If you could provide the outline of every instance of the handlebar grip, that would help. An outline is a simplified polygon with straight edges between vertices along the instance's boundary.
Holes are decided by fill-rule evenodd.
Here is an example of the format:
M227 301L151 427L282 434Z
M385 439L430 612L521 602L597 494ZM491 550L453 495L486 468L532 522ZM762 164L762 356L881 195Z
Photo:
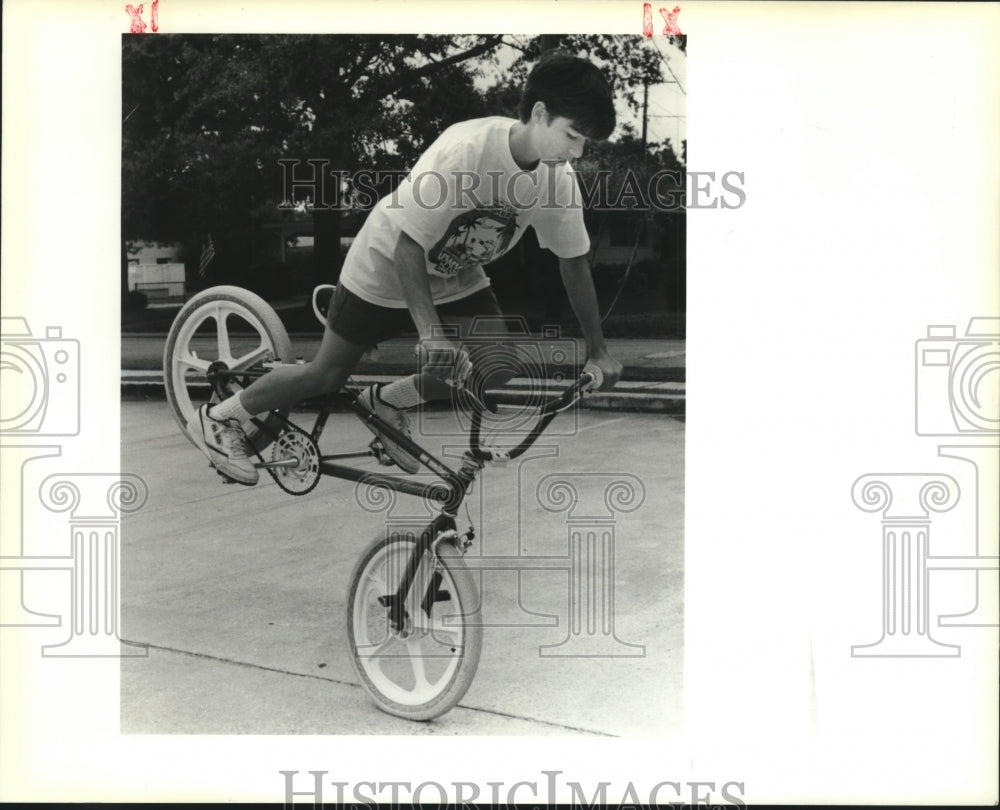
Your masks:
M584 368L580 377L580 390L585 393L601 388L604 381L604 376L602 370L594 364L588 363ZM583 382L584 377L589 378L590 382Z

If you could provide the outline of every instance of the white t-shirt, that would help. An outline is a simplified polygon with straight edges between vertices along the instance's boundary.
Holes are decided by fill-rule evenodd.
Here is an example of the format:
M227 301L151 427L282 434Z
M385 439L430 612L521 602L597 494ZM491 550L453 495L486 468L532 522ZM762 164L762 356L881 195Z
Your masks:
M430 146L400 185L373 208L350 248L339 280L346 288L364 300L383 307L406 308L406 304L392 259L401 230L423 247L432 298L437 304L458 299L490 286L483 267L513 248L529 225L536 229L539 244L566 259L586 254L590 246L575 178L568 164L541 164L533 171L521 170L510 152L509 135L515 118L491 117L453 124Z

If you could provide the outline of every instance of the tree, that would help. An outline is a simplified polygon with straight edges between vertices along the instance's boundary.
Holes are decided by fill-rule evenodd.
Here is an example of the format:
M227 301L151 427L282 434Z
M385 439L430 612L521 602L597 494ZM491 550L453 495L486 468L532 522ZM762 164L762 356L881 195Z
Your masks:
M534 37L515 39L512 44L521 53L511 68L513 82L520 86L527 77L528 70L548 50L557 49L588 58L600 67L611 82L617 97L625 102L634 111L640 111L642 104L642 88L644 83L654 84L663 80L661 55L640 37L599 35L591 34L547 34Z
M391 154L410 156L454 99L476 99L462 64L499 46L500 36L415 36L176 35L123 38L123 234L158 239L182 239L192 256L210 231L219 252L213 271L235 273L249 266L263 249L258 225L261 214L280 202L283 179L279 158L326 159L330 168L350 171ZM338 269L340 216L335 210L314 216L318 276ZM434 107L437 116L408 116L400 103L410 97L410 106Z
M268 254L270 240L261 224L276 217L284 191L283 159L298 159L303 174L309 171L306 159L326 161L326 169L350 172L363 168L406 170L445 127L459 120L490 114L513 114L528 69L546 49L556 46L591 57L609 73L619 94L634 111L640 108L642 83L661 80L659 56L638 38L551 34L525 38L494 35L186 35L124 36L122 57L123 73L122 236L182 241L193 266L209 232L218 251L209 271L213 281L226 278L239 282ZM335 278L339 270L342 212L312 210L315 245L314 282ZM518 54L512 66L501 67L500 50ZM483 80L488 69L499 78L487 87Z

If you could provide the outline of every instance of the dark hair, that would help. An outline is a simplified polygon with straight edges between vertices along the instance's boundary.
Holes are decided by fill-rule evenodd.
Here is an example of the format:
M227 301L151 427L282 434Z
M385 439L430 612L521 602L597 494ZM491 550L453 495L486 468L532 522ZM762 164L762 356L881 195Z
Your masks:
M559 51L550 51L544 55L531 71L523 90L518 110L521 121L527 123L536 102L543 101L549 114L563 117L572 121L574 129L591 140L606 140L615 129L615 113L611 86L599 69L588 60Z

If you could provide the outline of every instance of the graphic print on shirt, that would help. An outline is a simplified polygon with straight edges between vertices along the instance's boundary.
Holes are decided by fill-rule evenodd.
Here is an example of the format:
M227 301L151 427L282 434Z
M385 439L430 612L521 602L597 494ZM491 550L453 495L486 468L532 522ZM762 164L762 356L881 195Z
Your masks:
M487 264L503 254L509 246L517 230L516 209L505 201L488 205L481 205L474 209L463 213L453 219L443 236L428 253L428 258L432 266L432 272L445 277L453 277L462 270Z

